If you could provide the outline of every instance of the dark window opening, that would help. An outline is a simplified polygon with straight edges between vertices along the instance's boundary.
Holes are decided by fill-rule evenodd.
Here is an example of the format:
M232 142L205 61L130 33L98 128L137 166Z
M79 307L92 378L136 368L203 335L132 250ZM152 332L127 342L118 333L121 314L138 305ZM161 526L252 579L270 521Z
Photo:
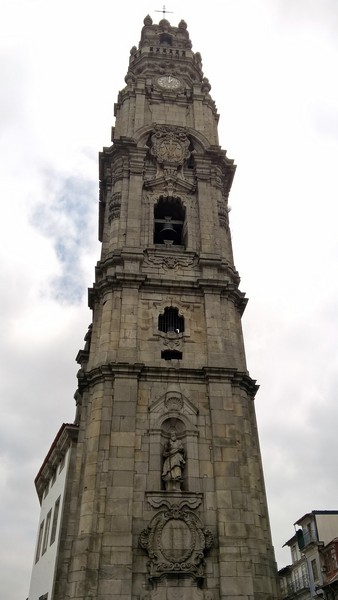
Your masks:
M172 37L167 33L163 33L161 34L160 35L160 44L166 46L172 46Z
M311 564L313 576L314 581L318 580L318 569L316 559L313 559L311 562Z
M42 549L42 556L46 551L47 549L49 532L51 519L52 509L50 509L48 513L46 518L46 522L43 540Z
M56 534L58 519L60 504L60 499L61 497L59 496L55 503L54 510L52 526L50 544L51 546L54 542L56 537Z
M161 198L155 206L154 209L154 244L162 244L169 243L173 245L183 245L183 234L185 215L185 210L178 199L172 198Z
M163 313L159 315L158 320L158 330L166 333L168 332L183 333L184 331L184 317L179 315L179 312L177 308L170 307L166 307Z
M56 480L57 473L55 468L55 470L54 469L52 477L51 482L51 487L53 486Z
M161 358L165 360L169 360L176 359L181 360L182 358L182 352L180 352L176 350L165 350L161 352Z
M194 159L192 155L191 155L188 161L187 162L187 168L190 169L194 169Z
M44 520L43 520L39 528L38 540L36 552L35 562L39 562L38 561L40 557L40 553L42 544L43 533L44 527Z

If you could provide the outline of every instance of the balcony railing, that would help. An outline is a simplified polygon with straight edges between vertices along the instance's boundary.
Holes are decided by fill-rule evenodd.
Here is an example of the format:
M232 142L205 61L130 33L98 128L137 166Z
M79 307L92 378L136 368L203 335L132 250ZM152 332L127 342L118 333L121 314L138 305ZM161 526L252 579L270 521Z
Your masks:
M304 575L299 577L294 580L291 581L289 580L283 590L282 593L283 598L285 598L291 596L304 589L309 588L309 581L308 577Z

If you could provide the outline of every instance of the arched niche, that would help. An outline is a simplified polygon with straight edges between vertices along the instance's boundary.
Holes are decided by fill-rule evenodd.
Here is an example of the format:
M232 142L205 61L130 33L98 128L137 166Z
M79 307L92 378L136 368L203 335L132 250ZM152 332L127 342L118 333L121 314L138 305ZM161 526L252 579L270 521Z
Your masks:
M177 439L184 447L185 466L182 473L181 492L200 492L200 484L198 464L198 437L197 420L198 410L194 404L179 391L171 390L164 394L149 406L149 437L150 467L148 489L161 490L166 494L166 486L162 476L164 457L164 452L170 438L171 432L175 431Z
M172 333L176 333L176 335L181 335L184 337L190 337L190 332L191 326L190 319L190 307L187 303L183 303L176 298L174 299L168 297L160 302L153 303L156 309L154 313L153 328L156 334L160 333L164 335ZM179 329L179 331L174 331L169 327L165 327L163 322L167 309L174 309L177 313L177 326L172 328L175 330ZM169 313L167 323L174 325L175 319L169 319Z
M192 128L185 127L186 135L190 138L195 150L198 154L203 154L206 150L210 149L210 143L206 136ZM136 131L134 135L134 139L138 147L144 148L148 146L149 138L158 123L152 123L154 124L144 126Z

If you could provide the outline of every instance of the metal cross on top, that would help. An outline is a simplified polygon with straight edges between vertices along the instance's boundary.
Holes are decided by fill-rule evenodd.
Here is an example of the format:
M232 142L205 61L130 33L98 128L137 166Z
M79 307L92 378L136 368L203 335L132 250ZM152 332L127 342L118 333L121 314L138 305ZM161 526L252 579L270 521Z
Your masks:
M155 10L155 12L162 12L163 14L163 19L165 19L165 15L168 13L173 14L173 11L170 11L166 10L166 8L164 4L162 10Z

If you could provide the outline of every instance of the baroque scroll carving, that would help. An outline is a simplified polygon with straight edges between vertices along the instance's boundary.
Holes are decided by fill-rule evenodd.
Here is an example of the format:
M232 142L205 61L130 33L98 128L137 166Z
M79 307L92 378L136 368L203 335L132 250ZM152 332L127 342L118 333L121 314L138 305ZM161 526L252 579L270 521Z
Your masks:
M121 192L115 192L109 202L109 214L108 219L110 224L114 219L115 219L120 217L121 199L122 195Z
M195 268L198 263L198 259L197 255L179 255L177 252L177 255L165 255L163 252L156 254L147 250L144 253L145 263L155 266L159 266L165 270L173 270L179 268Z
M188 575L198 580L204 578L205 554L211 547L213 543L213 537L211 531L203 528L199 517L190 510L185 508L180 509L174 506L159 511L154 517L147 528L142 531L139 537L139 544L148 553L149 559L148 566L150 579L160 578L166 574L181 575Z
M224 201L219 201L218 204L218 210L219 222L220 226L228 231L229 227L229 210Z

